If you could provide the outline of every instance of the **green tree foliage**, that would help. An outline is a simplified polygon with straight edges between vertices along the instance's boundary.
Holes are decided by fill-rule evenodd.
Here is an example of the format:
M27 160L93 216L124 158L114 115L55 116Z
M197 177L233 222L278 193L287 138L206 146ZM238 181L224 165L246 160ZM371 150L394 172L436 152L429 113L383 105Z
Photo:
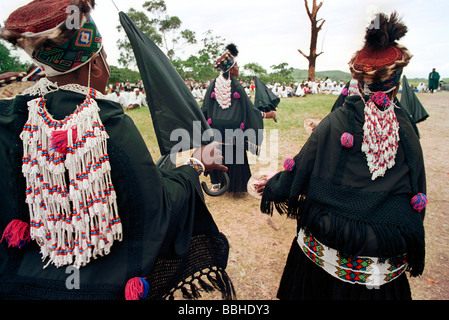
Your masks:
M137 27L160 47L166 54L170 60L174 60L178 50L182 50L187 44L196 44L196 37L194 32L187 29L181 30L182 21L177 16L168 16L165 1L162 0L158 1L147 1L142 5L146 12L138 11L132 7L127 13L131 20L135 23ZM117 44L120 51L119 63L126 68L135 65L135 61L132 48L126 36L124 36ZM119 32L123 32L120 24L117 28Z
M137 83L141 78L139 72L131 70L127 68L121 68L114 66L111 65L111 74L109 80L109 84L113 84L114 88L116 83L126 82L127 80L131 83Z
M252 63L245 64L243 67L244 69L249 71L251 77L252 76L256 76L260 78L261 77L267 74L267 70L263 68L260 64L252 62Z
M0 75L1 73L12 72L18 72L25 71L29 68L29 64L21 62L20 59L12 54L14 50L15 49L9 49L6 44L3 43L3 41L0 41Z
M225 45L224 39L220 36L214 36L212 30L208 30L203 35L203 39L201 39L202 47L195 55L191 55L187 60L183 60L179 59L173 62L174 65L180 75L185 79L191 79L202 82L212 79L218 75L218 71L214 67L215 62L224 51Z

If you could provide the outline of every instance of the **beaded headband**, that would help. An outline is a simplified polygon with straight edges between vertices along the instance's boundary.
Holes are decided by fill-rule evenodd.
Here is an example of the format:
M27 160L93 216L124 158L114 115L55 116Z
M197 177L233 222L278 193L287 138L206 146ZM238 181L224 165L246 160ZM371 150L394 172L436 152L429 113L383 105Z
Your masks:
M90 61L92 57L102 49L102 38L94 22L89 14L96 3L92 0L35 0L13 12L5 23L5 28L0 30L0 36L15 45L22 48L48 76L56 76L74 71Z

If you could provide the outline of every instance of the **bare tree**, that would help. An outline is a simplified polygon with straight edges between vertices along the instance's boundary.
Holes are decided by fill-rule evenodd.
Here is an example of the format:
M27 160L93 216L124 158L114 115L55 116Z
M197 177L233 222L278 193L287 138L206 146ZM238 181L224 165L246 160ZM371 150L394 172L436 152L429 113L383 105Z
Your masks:
M317 14L319 10L322 6L324 2L320 2L317 6L317 1L313 0L312 6L312 10L310 10L309 4L308 0L304 0L305 5L308 16L311 22L311 35L310 48L309 55L304 54L299 48L298 52L304 56L309 62L308 76L311 80L315 80L315 69L316 61L317 57L321 55L324 52L317 53L317 45L318 33L320 32L325 21L324 19L317 19Z

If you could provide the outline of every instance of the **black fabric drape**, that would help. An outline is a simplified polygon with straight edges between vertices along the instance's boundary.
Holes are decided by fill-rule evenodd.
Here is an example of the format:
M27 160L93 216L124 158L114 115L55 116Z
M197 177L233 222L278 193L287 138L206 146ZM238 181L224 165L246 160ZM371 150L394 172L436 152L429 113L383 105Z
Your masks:
M139 29L135 25L124 12L120 12L119 15L121 24L127 35L132 46L145 89L148 103L161 154L164 155L170 154L174 145L178 144L178 141L172 141L171 136L172 132L177 129L184 129L189 135L189 140L186 145L182 145L184 151L186 150L199 147L210 142L210 140L201 141L202 133L206 130L210 128L203 116L197 103L192 94L168 58L151 39L150 39ZM200 139L193 139L198 136ZM177 152L182 150L174 150Z
M412 208L411 200L414 195L426 192L425 171L422 152L418 138L408 117L400 108L395 108L400 127L400 140L395 166L387 171L385 176L372 181L365 157L361 150L363 137L364 105L360 97L354 96L347 98L345 104L324 118L314 131L302 149L294 158L296 165L292 172L282 171L269 180L263 195L261 205L262 212L272 214L274 209L298 219L298 226L310 232L323 243L349 256L365 255L388 259L406 253L414 276L420 274L424 267L424 259L425 251L423 222L425 210L419 213ZM350 150L341 146L340 137L345 131L354 135L354 145Z
M409 84L406 76L403 76L402 87L401 100L400 100L402 108L409 114L412 120L415 124L423 121L427 119L429 115L416 95Z
M155 164L140 134L132 121L118 104L107 100L97 99L100 109L100 116L108 134L108 153L110 158L112 181L117 194L118 211L123 225L123 242L114 242L110 254L93 261L79 270L80 289L68 290L66 286L66 268L56 268L51 264L44 270L37 244L32 242L21 249L9 248L5 242L0 243L0 298L6 299L124 299L125 284L132 277L149 277L168 269L177 271L150 284L150 296L157 300L169 294L169 290L184 280L186 270L198 272L206 268L214 269L216 286L228 297L233 295L232 286L225 272L229 247L225 236L221 234L205 204L196 171L187 165L171 171L160 170ZM19 96L12 100L0 100L0 182L2 207L0 218L1 233L12 219L29 220L28 207L25 202L25 180L21 171L23 148L19 135L28 116L27 103L32 97ZM84 95L61 90L46 95L48 111L57 119L62 119L84 100ZM201 259L192 259L192 253L203 247L210 249Z
M243 134L248 133L245 137L245 149L257 155L263 140L263 119L260 111L255 107L246 93L243 87L235 78L231 77L231 106L227 109L222 109L216 99L210 97L215 87L216 78L211 82L206 92L203 104L201 109L206 119L210 119L212 128L220 132L223 143L228 143L234 141L231 130L240 129L242 122L244 126ZM238 98L234 97L234 93L238 93Z
M264 112L275 111L280 102L280 98L275 95L257 76L254 77L255 83L255 100L254 104L256 108Z

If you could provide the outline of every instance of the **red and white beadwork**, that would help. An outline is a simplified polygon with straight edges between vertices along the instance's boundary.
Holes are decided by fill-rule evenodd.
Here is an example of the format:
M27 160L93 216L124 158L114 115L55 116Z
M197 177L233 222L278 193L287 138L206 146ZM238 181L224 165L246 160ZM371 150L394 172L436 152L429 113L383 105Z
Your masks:
M91 89L85 100L73 113L62 120L55 120L46 110L46 101L43 97L32 100L28 103L29 109L29 117L20 136L24 149L22 171L26 179L26 201L29 207L30 217L30 235L40 246L42 258L58 267L66 265L73 265L78 268L87 264L92 259L109 253L114 240L122 241L122 227L118 212L115 193L110 174L111 169L107 149L108 136L99 116L99 108L95 100L96 91ZM58 140L67 144L63 148L51 146L56 131L65 138Z
M215 94L215 98L222 109L227 109L230 107L231 103L231 78L227 79L224 78L222 74L216 79L215 83L215 87L214 90Z
M384 177L386 170L394 166L399 143L399 126L394 109L395 105L391 102L384 111L381 111L371 99L365 105L364 113L365 117L363 129L364 133L361 150L365 153L368 166L373 180L379 177Z
M401 263L392 264L388 261L382 263L377 257L364 257L362 256L350 258L345 258L340 255L338 251L321 243L315 237L306 235L301 228L297 236L297 242L304 253L310 260L329 274L342 281L353 284L364 285L368 287L377 287L390 282L400 276L407 268L407 264L405 256Z

